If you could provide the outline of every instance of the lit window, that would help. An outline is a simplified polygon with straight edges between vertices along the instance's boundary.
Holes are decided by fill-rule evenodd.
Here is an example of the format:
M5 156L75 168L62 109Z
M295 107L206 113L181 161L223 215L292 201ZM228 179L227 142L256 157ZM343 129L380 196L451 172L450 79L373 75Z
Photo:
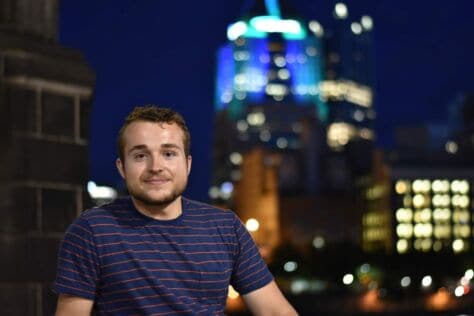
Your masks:
M289 79L290 75L290 72L286 69L280 69L277 74L278 76L281 80L285 80Z
M276 66L280 67L284 67L286 65L286 61L285 57L281 56L282 55L278 55L274 57L274 62Z
M464 250L465 248L465 244L463 240L461 239L457 239L452 242L452 247L454 251L455 252L460 252Z
M398 180L395 185L395 191L400 195L405 193L408 192L409 188L406 181L400 180Z
M405 239L401 239L397 241L397 245L396 245L398 253L403 253L407 252L408 248L408 241Z

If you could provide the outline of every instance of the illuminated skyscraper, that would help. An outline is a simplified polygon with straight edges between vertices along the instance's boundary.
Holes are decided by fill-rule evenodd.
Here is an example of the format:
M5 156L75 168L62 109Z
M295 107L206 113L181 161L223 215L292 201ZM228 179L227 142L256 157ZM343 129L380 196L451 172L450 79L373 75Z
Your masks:
M228 41L218 52L215 101L216 121L213 186L210 190L210 196L215 202L235 206L239 212L239 200L253 194L244 191L257 188L239 186L239 190L234 190L237 184L247 182L246 177L254 177L258 175L246 174L244 170L261 170L257 168L242 168L249 156L255 157L254 149L264 150L261 162L273 174L269 179L274 179L279 199L272 199L272 207L279 208L278 200L290 195L314 196L325 190L343 190L350 191L361 171L368 173L370 169L370 153L373 137L372 122L375 115L372 106L371 74L370 33L372 22L369 17L364 17L355 30L348 24L347 14L340 13L341 3L336 6L337 31L325 33L322 25L313 19L308 23L298 17L285 1L267 1L254 1L253 6L242 19L230 25L227 32ZM250 159L256 163L259 159Z

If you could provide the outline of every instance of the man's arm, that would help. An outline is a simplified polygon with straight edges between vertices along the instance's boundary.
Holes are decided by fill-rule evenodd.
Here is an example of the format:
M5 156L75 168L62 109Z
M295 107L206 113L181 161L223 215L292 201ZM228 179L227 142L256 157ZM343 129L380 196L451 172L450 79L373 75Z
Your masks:
M274 281L261 288L244 295L243 294L243 299L246 305L252 313L252 314L260 316L275 316L279 315L283 316L293 316L298 315L294 308L288 302L279 289Z
M93 301L91 300L75 296L67 295L60 294L58 300L57 305L56 312L55 316L90 316L92 311Z

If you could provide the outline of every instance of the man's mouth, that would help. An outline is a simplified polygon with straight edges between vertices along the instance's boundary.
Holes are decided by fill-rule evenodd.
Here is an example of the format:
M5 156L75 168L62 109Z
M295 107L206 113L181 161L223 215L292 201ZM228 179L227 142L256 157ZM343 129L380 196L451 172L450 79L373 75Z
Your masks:
M169 179L167 178L152 178L148 179L145 179L144 181L145 183L154 185L155 184L160 185L158 184L163 184L169 181Z

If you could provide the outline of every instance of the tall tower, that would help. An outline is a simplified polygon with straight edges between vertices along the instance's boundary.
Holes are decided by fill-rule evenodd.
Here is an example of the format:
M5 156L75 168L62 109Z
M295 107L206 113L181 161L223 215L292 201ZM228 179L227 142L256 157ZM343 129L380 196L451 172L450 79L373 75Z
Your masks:
M286 1L257 0L242 18L228 27L228 41L218 52L215 104L216 120L213 185L210 190L210 197L217 203L233 207L245 222L249 218L265 221L254 234L258 243L261 235L278 234L275 223L283 220L288 228L290 219L296 209L312 209L307 213L316 213L320 207L314 204L314 197L326 191L354 194L353 188L361 175L369 175L374 135L372 125L375 114L372 107L372 74L369 65L372 61L370 35L371 19L367 16L356 22L349 23L347 6L335 5L335 29L326 32L321 24L315 20L307 22L298 16ZM334 203L324 200L321 205L339 206L348 212L347 206L354 203ZM341 218L346 222L349 217L340 214ZM331 216L337 212L329 209ZM293 204L298 199L300 206Z
M0 0L0 140L2 151L0 167L0 212L2 220L0 227L0 299L3 315L49 315L53 313L56 299L50 288L55 275L57 249L62 235L67 227L87 203L85 187L88 174L88 128L95 75L85 62L81 54L76 51L62 47L57 42L59 0Z
M284 1L281 7L277 1L256 1L245 16L228 27L228 42L219 50L216 89L216 138L214 155L214 186L210 192L215 201L234 207L244 221L252 217L261 223L260 229L254 233L255 240L272 248L276 245L278 239L267 236L278 236L279 195L295 192L316 193L319 187L318 152L322 138L323 125L327 117L327 104L322 100L319 86L323 79L324 62L321 38L312 32Z

